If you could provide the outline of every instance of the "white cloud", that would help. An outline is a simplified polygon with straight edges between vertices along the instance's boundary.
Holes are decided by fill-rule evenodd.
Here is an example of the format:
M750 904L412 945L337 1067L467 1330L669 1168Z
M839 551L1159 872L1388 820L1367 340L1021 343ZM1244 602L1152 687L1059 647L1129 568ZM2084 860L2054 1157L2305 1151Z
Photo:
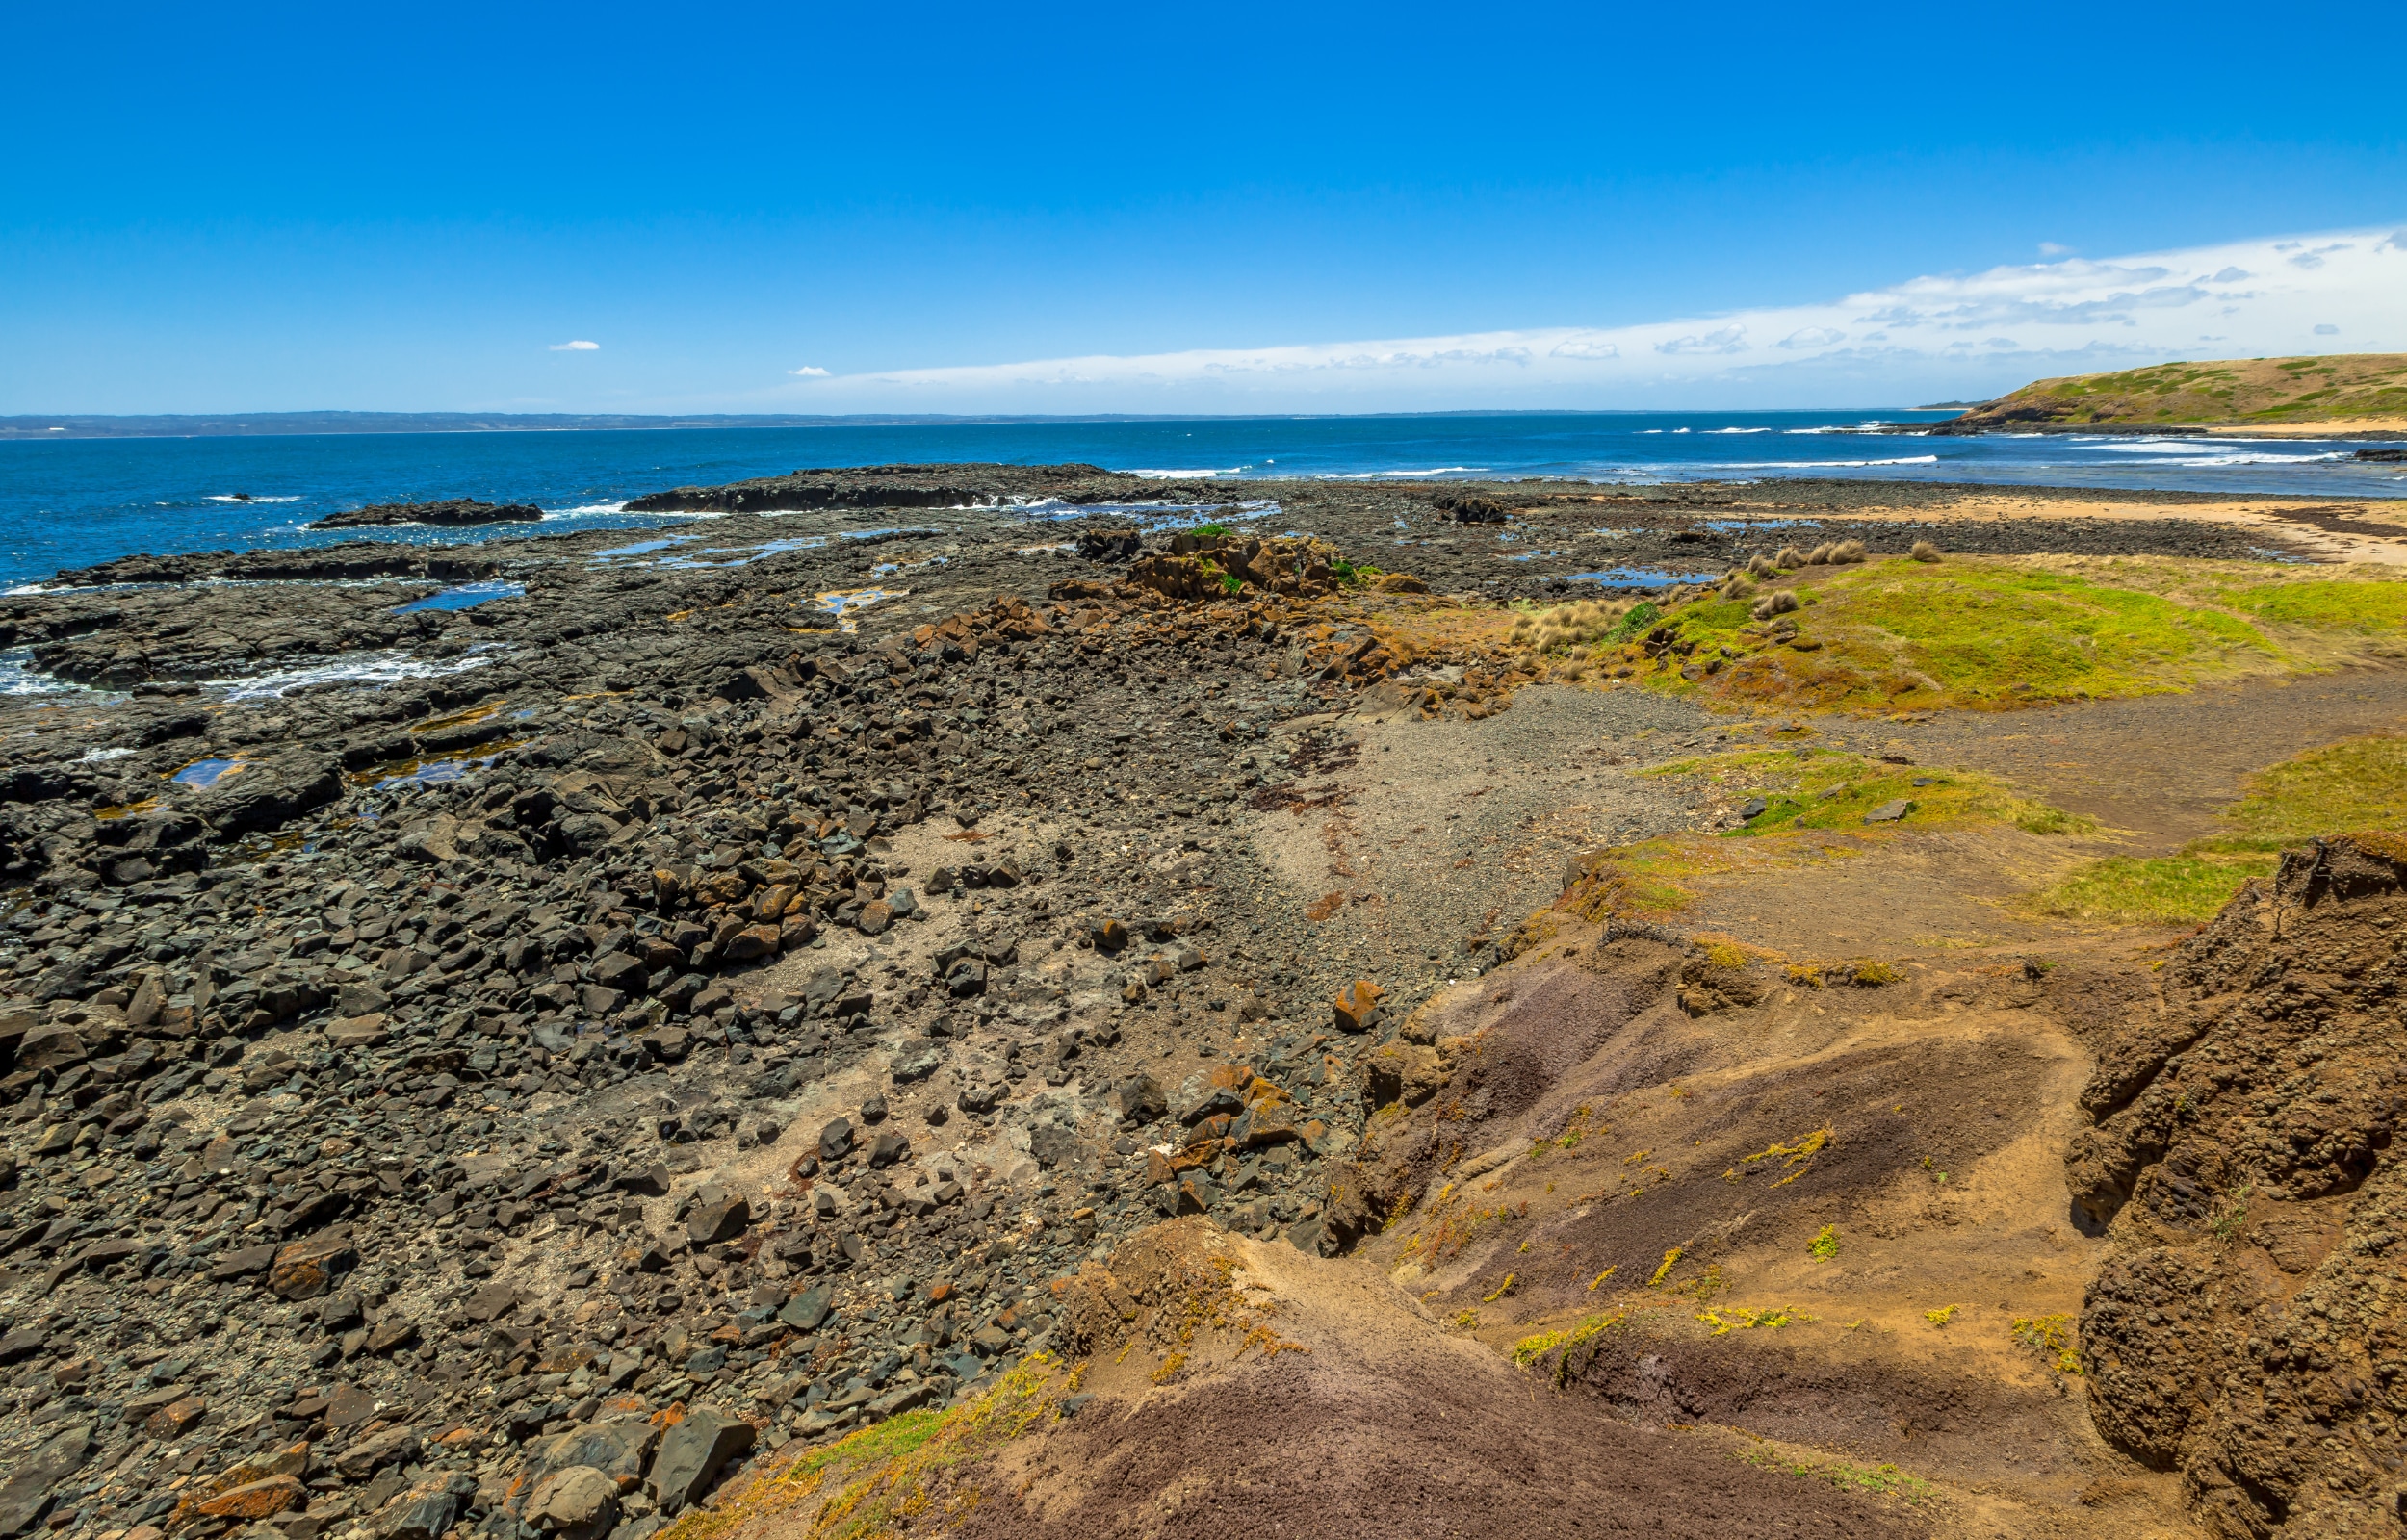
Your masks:
M2341 328L2335 324L2327 323L2318 323L2313 328L2316 335L2320 336L2337 336Z
M2071 254L2076 248L2068 245L2050 241L2044 241L2037 244L2037 251L2044 257L2058 257Z
M562 344L551 345L549 350L557 351L575 351L579 352L599 350L600 346L598 343L587 340L573 340Z
M1655 351L1666 356L1687 353L1733 353L1745 350L1747 346L1744 340L1747 329L1744 324L1731 324L1702 335L1686 335L1655 345Z
M1434 410L1466 407L1855 406L1998 394L2032 379L2183 358L2261 356L2294 351L2316 325L2344 325L2352 348L2407 347L2407 231L2321 233L2108 259L2079 257L1908 280L1819 302L1613 327L1578 325L1467 334L1192 349L1134 356L1098 355L833 375L798 372L815 409L879 411L1227 412Z
M1548 357L1594 360L1609 360L1620 357L1618 346L1609 341L1586 337L1578 337L1565 341L1549 350Z
M805 366L788 372L793 376L808 378L830 378L830 372L826 369L815 366Z

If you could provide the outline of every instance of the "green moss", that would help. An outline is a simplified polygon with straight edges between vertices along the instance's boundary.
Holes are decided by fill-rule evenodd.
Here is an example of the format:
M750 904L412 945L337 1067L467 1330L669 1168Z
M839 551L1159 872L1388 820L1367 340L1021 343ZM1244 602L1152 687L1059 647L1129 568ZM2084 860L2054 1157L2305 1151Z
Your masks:
M2407 738L2376 736L2349 739L2300 754L2247 779L2244 797L2219 813L2225 832L2191 842L2177 855L2159 858L2111 858L2088 863L2032 898L2032 908L2058 916L2114 924L2194 925L2213 917L2248 878L2271 875L2277 852L2316 836L2355 831L2407 829Z
M1891 1464L1867 1467L1836 1460L1814 1463L1789 1461L1768 1448L1758 1448L1739 1456L1747 1463L1799 1476L1808 1476L1825 1480L1838 1488L1900 1498L1910 1503L1921 1503L1934 1493L1928 1482Z
M2407 636L2407 581L2335 579L2298 579L2226 588L2216 591L2216 599L2232 607L2272 623L2317 630L2361 635Z
M1799 652L1753 621L1745 601L1704 602L1674 611L1675 639L1693 646L1648 678L1656 688L1719 697L1731 704L1798 704L1833 708L2006 707L2048 701L2133 696L2180 690L2208 679L2305 664L2239 614L2049 570L1998 563L1953 562L1940 566L1895 559L1835 574L1797 615L1803 638L1820 646ZM1697 681L1683 678L1690 663L1711 670Z
M1608 644L1624 643L1642 635L1661 619L1662 610L1653 602L1642 602L1630 610L1605 639Z
M2232 860L2179 856L2154 859L2111 858L2088 863L2034 896L2031 906L2045 914L2101 923L2171 926L2198 924L2212 918L2250 877L2270 874L2272 859Z
M1864 827L1864 814L1888 803L1904 799L1916 804L1904 825L1917 828L1981 822L2008 822L2033 834L2057 834L2094 828L2094 821L2022 796L1991 778L1969 772L1887 764L1834 751L1764 750L1679 760L1651 770L1648 775L1698 775L1731 794L1762 795L1767 810L1719 837L1744 839L1795 831Z
M2407 737L2370 736L2344 740L2305 752L2248 779L2246 796L2222 814L2229 833L2193 845L2195 851L2274 851L2314 836L2352 831L2407 829Z

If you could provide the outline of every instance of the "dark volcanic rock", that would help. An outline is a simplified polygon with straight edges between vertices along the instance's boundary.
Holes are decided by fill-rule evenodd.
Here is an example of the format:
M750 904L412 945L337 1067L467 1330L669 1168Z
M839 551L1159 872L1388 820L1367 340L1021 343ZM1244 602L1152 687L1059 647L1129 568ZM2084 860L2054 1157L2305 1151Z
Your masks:
M452 500L414 503L377 504L333 514L308 526L319 529L379 526L417 525L443 526L469 526L509 522L538 522L544 517L541 508L527 504L492 504L470 499Z
M2072 1140L2065 1166L2076 1203L2106 1229L2110 1252L2086 1293L2078 1348L2098 1431L2150 1466L2181 1469L2193 1505L2216 1534L2371 1532L2394 1520L2394 1481L2371 1432L2407 1409L2407 1339L2394 1296L2392 1247L2407 1216L2395 1175L2397 924L2407 913L2407 853L2393 834L2335 838L2285 856L2270 891L2252 883L2164 968L2165 1013L2109 1044L2080 1100L2096 1123Z
M682 511L753 512L849 508L943 508L993 503L1008 498L1054 498L1072 504L1138 498L1156 490L1141 480L1084 464L1029 467L964 463L960 465L899 465L841 469L799 470L787 476L763 478L715 487L683 487L632 499L625 506L629 512Z

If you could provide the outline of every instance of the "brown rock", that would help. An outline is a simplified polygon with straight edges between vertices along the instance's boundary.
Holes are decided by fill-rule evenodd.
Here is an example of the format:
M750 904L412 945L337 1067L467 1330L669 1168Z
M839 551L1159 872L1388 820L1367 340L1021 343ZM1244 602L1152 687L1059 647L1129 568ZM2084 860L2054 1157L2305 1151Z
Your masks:
M142 1424L148 1436L164 1441L178 1439L202 1420L208 1410L206 1401L197 1396L187 1396L156 1410Z
M1334 1023L1341 1030L1351 1034L1368 1031L1378 1021L1379 1004L1385 991L1373 981L1358 979L1341 990L1335 1000L1333 1010Z
M325 1037L329 1047L339 1050L364 1050L382 1045L389 1038L386 1016L379 1011L368 1014L337 1020L326 1028Z
M399 1316L389 1316L371 1327L365 1349L372 1354L382 1354L413 1342L418 1338L419 1328L417 1322Z
M701 1247L731 1240L743 1233L752 1219L748 1201L740 1193L713 1186L704 1188L696 1194L697 1200L688 1217L688 1237L694 1246Z
M730 962L745 962L775 955L782 943L782 928L775 925L763 924L747 927L737 932L722 947L721 957Z
M197 1512L204 1517L248 1520L262 1519L306 1505L306 1490L298 1476L278 1475L236 1486L198 1504Z
M355 1426L367 1422L381 1409L382 1403L367 1392L357 1387L348 1385L335 1388L322 1415L329 1427L339 1430Z
M277 1252L268 1272L271 1289L280 1296L294 1301L324 1296L335 1276L357 1265L357 1253L345 1229L338 1226L287 1245Z

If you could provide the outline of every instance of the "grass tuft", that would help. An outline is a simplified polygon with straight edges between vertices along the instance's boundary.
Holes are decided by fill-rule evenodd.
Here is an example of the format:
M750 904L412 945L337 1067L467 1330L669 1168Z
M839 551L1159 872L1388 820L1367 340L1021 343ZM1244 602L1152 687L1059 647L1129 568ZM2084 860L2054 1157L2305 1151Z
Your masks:
M779 1527L800 1540L858 1540L891 1533L931 1509L937 1498L932 1486L956 1467L990 1453L1043 1420L1059 1414L1053 1359L1039 1353L1002 1377L990 1391L949 1409L908 1412L814 1450L707 1508L691 1509L661 1534L661 1540L714 1540L748 1520L782 1514L793 1515ZM955 1493L951 1505L957 1511L976 1502L975 1492Z

